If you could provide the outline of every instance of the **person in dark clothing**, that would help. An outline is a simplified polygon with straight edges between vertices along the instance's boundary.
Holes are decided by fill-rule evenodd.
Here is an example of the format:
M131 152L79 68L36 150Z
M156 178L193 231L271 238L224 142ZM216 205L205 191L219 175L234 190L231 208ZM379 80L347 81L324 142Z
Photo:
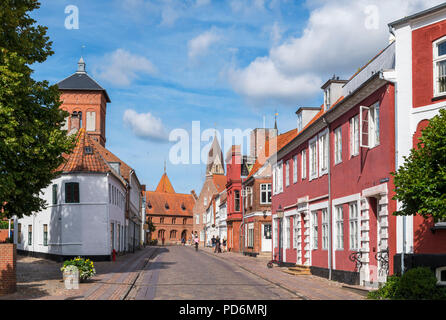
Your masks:
M214 253L221 253L221 242L219 237L218 235L215 241L216 245L215 248Z
M211 238L211 242L212 248L215 248L216 244L216 240L214 236Z
M195 232L194 241L195 246L195 250L198 251L199 240L197 232Z

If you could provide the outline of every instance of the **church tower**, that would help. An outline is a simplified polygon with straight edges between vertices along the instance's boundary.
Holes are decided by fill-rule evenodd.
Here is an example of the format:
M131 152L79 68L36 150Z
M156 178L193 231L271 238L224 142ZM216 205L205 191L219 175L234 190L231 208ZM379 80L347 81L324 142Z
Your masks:
M223 154L219 144L216 136L214 136L214 139L210 149L208 155L206 170L206 176L219 175L224 175L225 173L224 171Z
M86 64L82 56L78 63L77 71L72 75L57 84L61 93L61 99L62 103L61 108L71 114L66 120L63 129L71 133L76 132L81 128L85 128L86 132L96 141L105 147L106 138L105 133L106 107L111 101L105 89L100 86L96 81L87 74L86 68Z

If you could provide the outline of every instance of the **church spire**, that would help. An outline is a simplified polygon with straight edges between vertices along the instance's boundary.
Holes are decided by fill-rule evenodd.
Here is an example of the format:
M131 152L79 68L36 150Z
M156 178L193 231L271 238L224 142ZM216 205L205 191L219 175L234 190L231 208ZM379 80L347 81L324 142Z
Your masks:
M206 170L206 176L211 175L217 174L221 174L224 175L224 171L223 154L218 141L216 132L215 131L214 139L210 149L208 155Z

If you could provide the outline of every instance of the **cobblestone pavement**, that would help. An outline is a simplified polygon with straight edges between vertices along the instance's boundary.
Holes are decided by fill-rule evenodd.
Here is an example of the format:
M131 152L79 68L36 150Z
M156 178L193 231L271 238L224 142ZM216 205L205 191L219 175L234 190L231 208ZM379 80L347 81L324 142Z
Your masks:
M221 253L213 253L212 248L201 248L200 250L219 259L238 266L248 272L256 275L299 296L303 299L310 300L362 300L366 298L362 295L342 287L341 283L312 275L291 275L283 272L280 268L275 266L271 269L265 267L270 258L257 258L243 255L238 253L227 252Z
M118 300L122 299L141 300L264 300L276 299L287 300L300 299L323 300L362 300L364 296L343 288L341 283L310 275L295 276L282 272L281 268L275 267L271 269L266 268L267 258L256 258L228 252L216 254L209 248L201 247L197 253L192 246L168 246L164 247L150 247L118 257L116 262L95 262L97 274L90 281L80 284L79 290L65 290L60 269L63 263L37 258L18 256L17 265L17 293L0 297L7 300L18 299L86 300Z
M283 300L300 299L297 295L281 288L244 270L228 261L217 259L201 250L197 252L191 247L171 246L162 248L162 252L152 261L140 275L128 297L135 300L264 300L279 299Z
M96 262L94 263L97 274L90 280L84 283L79 283L79 290L65 290L62 278L62 273L60 270L62 263L40 258L18 256L17 261L17 293L0 296L0 300L27 300L31 299L58 300L98 299L103 300L123 299L128 292L136 278L139 272L147 262L148 259L156 254L158 248L152 247L148 247L134 253L118 256L115 262Z

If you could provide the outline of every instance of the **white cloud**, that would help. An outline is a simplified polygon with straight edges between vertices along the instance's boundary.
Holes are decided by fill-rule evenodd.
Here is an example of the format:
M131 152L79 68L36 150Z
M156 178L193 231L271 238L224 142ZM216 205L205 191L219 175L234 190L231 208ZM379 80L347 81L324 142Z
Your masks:
M419 11L440 4L441 0L394 0L390 1L374 0L309 0L305 3L311 11L305 28L300 36L288 38L281 44L276 44L271 48L268 56L256 58L244 69L233 69L228 73L230 82L235 91L248 99L257 100L261 98L266 99L277 99L281 101L296 99L293 104L299 103L298 99L304 99L310 92L315 94L327 77L335 73L342 76L348 77L367 62L388 44L388 23ZM272 39L278 39L281 31L276 26L272 31ZM260 76L272 79L259 79Z
M208 51L211 45L217 42L221 38L218 32L215 28L213 28L205 32L192 39L188 43L188 55L191 60L196 57L205 55Z
M155 117L150 113L138 113L131 109L127 109L124 113L123 118L124 124L130 127L135 135L141 138L157 142L168 142L168 136L165 128L163 124L161 119Z
M96 77L106 82L108 82L117 86L129 86L132 82L134 80L138 78L138 74L145 74L152 75L156 73L156 68L148 59L142 56L130 53L130 52L120 48L113 52L105 55L101 60L100 65L96 67L93 71Z

